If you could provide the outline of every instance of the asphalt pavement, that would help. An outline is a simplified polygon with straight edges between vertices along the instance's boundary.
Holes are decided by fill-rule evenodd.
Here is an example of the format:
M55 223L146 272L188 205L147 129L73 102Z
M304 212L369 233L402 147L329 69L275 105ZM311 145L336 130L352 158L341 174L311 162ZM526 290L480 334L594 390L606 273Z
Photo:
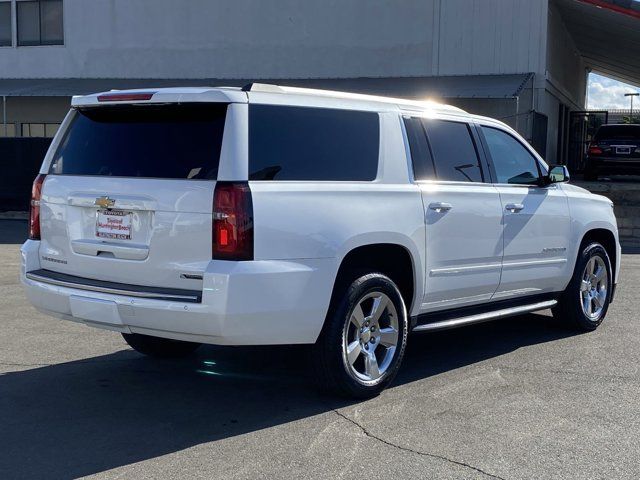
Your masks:
M148 359L128 348L119 334L47 317L29 306L19 283L19 246L26 233L25 221L0 220L0 479L66 479L84 477L105 479L198 478L212 479L345 478L576 479L619 478L638 479L640 472L640 255L624 254L619 290L606 320L598 331L581 335L563 328L547 313L527 315L462 329L410 337L405 362L393 386L377 398L363 402L350 402L321 395L316 391L308 347L235 348L207 346L187 360L161 361Z

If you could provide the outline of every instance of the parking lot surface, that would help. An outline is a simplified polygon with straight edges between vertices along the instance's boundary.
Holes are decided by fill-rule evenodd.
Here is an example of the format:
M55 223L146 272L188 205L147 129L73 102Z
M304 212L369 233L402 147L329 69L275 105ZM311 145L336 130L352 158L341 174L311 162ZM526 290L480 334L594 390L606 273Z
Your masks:
M148 360L127 347L120 335L50 318L36 311L28 304L19 283L19 246L26 232L25 221L0 221L0 479L136 478L271 478L500 478L504 479L561 478L638 478L640 470L640 270L640 255L624 254L618 295L603 326L592 334L579 334L563 329L546 313L516 317L463 329L411 337L404 364L393 386L379 397L365 402L350 402L321 395L316 391L307 347L229 348L206 346L193 358L177 361Z

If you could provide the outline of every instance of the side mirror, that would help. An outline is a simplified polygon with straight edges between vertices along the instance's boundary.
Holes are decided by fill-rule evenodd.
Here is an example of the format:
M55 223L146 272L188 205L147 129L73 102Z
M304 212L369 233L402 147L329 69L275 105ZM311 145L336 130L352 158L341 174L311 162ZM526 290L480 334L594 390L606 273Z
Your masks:
M570 179L570 175L568 170L565 165L556 165L551 167L548 175L546 181L547 184L568 182Z

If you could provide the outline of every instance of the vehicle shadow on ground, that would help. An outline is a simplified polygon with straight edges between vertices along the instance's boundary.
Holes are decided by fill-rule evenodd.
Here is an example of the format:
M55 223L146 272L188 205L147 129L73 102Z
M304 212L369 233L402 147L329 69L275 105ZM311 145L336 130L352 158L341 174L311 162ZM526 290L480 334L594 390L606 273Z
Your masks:
M307 347L277 347L237 348L205 346L193 358L177 361L159 361L146 358L128 349L79 361L40 367L0 375L0 478L77 478L181 450L203 443L231 437L312 416L354 403L321 395L316 391ZM411 337L404 364L392 388L400 388L409 382L428 381L428 377L504 354L526 346L555 340L572 334L555 325L549 316L533 314L457 330Z

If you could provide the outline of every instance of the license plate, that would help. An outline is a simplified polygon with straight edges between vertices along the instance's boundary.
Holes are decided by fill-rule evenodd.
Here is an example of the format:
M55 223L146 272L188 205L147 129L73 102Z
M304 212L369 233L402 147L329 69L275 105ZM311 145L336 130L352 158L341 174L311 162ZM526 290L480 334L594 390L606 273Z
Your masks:
M616 153L619 154L630 154L631 152L631 148L629 147L616 147Z
M115 239L130 240L131 238L132 212L130 212L119 210L103 210L101 209L97 211L96 232L96 237Z

